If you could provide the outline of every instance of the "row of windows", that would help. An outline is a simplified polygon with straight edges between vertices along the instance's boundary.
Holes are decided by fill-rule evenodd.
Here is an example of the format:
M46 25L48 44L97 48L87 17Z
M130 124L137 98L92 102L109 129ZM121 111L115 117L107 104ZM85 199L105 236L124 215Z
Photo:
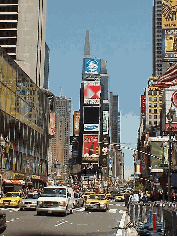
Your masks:
M158 119L158 115L149 115L149 119Z
M162 101L162 97L149 97L149 101Z
M160 109L149 109L149 113L157 114L160 113Z
M148 93L148 95L162 95L163 93L163 91L161 89L160 91L154 90L149 90Z
M149 121L149 125L157 125L158 123L158 121L154 120L156 121Z

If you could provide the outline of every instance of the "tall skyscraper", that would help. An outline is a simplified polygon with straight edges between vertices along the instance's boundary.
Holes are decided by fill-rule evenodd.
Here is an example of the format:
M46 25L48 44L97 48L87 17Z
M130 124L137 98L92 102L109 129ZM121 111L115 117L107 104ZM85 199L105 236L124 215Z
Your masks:
M45 35L46 13L46 0L0 0L0 46L5 49L8 54L15 59L18 64L39 87L44 88L44 72L45 50Z
M64 139L63 158L64 164L67 165L68 165L68 161L70 157L70 144L71 126L71 106L72 106L71 102L71 98L67 98L63 95L61 93L61 95L56 97L55 104L55 108L56 114L59 113L60 115L60 119L57 123L56 126L60 126L61 128L61 123L63 127L64 125L64 136L63 134ZM62 157L60 160L62 161ZM62 117L62 121L61 119ZM57 127L56 128L57 130ZM59 143L58 144L59 146Z
M154 4L152 10L152 52L153 50L152 59L152 75L153 77L157 77L162 74L166 71L170 64L177 61L177 36L176 32L177 26L177 10L176 12L177 5L176 1L160 0L154 0Z
M44 86L42 86L46 89L48 89L49 85L49 53L50 51L48 46L46 42L45 44L45 56L44 71Z

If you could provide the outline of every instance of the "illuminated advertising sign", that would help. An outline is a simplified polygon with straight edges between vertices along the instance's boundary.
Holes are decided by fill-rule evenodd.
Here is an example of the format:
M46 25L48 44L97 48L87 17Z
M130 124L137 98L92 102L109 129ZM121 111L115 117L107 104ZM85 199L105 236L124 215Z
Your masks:
M141 113L144 114L146 113L146 95L141 95Z
M109 112L107 111L103 111L103 135L109 134L108 133L108 122Z
M151 141L151 154L154 156L151 156L151 172L163 172L162 155L163 157L163 142L161 141ZM168 151L166 147L164 147L164 164L168 164ZM159 157L161 159L158 159ZM154 157L155 155L156 157ZM156 158L157 156L158 158Z
M100 81L84 81L84 104L100 104L100 98L101 88Z
M74 111L74 115L73 124L74 127L73 128L74 135L79 135L79 128L80 116L80 112L78 111Z
M99 107L91 107L85 106L84 109L84 124L99 124Z
M99 125L97 124L84 124L84 131L99 131Z
M49 135L54 136L55 136L55 112L50 112L50 117L49 130Z
M85 57L84 64L84 73L87 74L100 74L100 59L86 58Z
M168 122L167 115L169 111L170 108L174 109L175 111L174 117L175 116L177 115L177 86L173 86L173 87L166 89L165 90L165 103L166 113L165 111L166 115L165 117L166 119L166 131L168 131L169 124ZM171 123L172 129L173 131L177 131L177 122L173 122Z
M98 162L99 156L97 153L98 149L98 135L84 135L83 138L83 162Z
M162 0L162 29L171 28L177 28L177 1L175 0Z
M177 61L177 29L163 29L162 32L162 53L163 61Z

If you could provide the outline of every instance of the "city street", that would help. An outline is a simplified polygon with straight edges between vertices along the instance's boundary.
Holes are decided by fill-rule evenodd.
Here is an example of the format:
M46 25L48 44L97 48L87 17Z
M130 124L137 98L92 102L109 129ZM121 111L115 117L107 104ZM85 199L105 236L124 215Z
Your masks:
M1 235L8 236L22 236L42 235L46 236L55 235L67 235L71 236L76 235L85 236L83 235L100 236L115 236L117 232L117 228L122 216L122 210L125 210L124 202L117 202L110 200L109 210L106 212L87 212L83 210L86 208L80 208L74 209L73 214L65 216L37 216L35 211L19 211L19 209L11 208L0 208L6 213L7 221L7 230Z

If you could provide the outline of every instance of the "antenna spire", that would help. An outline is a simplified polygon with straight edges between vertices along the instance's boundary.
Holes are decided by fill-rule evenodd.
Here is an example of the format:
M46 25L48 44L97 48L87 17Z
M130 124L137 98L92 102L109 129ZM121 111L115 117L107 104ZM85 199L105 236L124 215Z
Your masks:
M89 36L89 30L86 30L85 42L84 49L84 57L90 57L90 49Z

